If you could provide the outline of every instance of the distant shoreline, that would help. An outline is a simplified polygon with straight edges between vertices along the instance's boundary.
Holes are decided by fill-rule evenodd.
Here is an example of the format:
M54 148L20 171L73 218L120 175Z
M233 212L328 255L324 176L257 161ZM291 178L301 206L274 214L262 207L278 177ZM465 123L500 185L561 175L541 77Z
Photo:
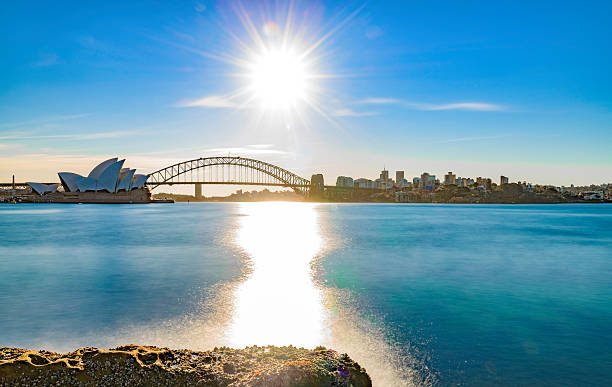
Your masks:
M474 202L470 203L464 202L436 202L438 201L428 202L421 201L407 202L381 201L335 201L299 200L256 200L250 201L242 200L175 200L176 203L244 203L267 202L294 202L298 203L339 204L441 204L464 205L493 204L573 204L611 204L612 201L578 201L556 202L552 201L548 202Z
M388 205L429 204L460 205L484 205L499 204L514 205L537 204L559 205L564 204L612 204L612 201L591 201L543 202L449 202L440 202L436 201L428 202L419 201L409 202L379 201L339 201L293 200L273 200L253 200L249 201L231 200L154 200L147 202L131 202L117 201L113 202L101 201L67 202L69 201L19 201L15 202L7 201L0 201L0 204L93 204L116 205L122 205L131 204L135 205L142 204L163 204L186 203L254 203L277 202L311 203L324 204L390 204Z

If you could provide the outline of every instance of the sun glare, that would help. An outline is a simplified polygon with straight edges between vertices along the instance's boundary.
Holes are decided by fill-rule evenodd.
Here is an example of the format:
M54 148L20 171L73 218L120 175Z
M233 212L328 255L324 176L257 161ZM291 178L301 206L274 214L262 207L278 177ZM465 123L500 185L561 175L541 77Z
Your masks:
M294 123L307 123L310 112L315 112L331 122L335 123L328 113L330 96L326 94L332 89L325 85L326 80L338 77L330 69L330 62L323 60L331 56L326 51L334 36L356 16L363 6L350 12L346 9L333 18L334 22L322 27L317 12L310 12L309 1L297 6L290 0L273 12L261 8L258 2L252 2L249 8L240 3L235 9L237 18L243 29L237 29L232 22L222 28L235 43L235 47L228 52L212 53L202 52L202 55L208 56L235 66L235 71L230 74L236 81L237 88L217 99L198 101L216 107L235 107L239 109L248 109L254 112L254 126L264 119L282 120L285 128L295 127Z
M309 78L306 66L299 56L290 50L266 50L265 52L254 59L250 67L249 77L251 90L255 98L266 108L274 109L295 107L299 101L305 99L308 88L308 80Z

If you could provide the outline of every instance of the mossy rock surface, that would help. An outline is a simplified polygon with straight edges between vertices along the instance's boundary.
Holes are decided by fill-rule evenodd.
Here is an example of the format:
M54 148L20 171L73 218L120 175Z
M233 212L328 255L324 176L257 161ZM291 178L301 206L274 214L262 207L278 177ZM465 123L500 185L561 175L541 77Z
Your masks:
M82 386L159 386L352 386L356 387L371 386L371 380L365 370L347 356L322 347L311 350L293 347L255 346L239 350L224 347L206 351L174 350L149 346L128 345L108 350L86 347L66 354L5 347L0 347L0 386L18 385L41 386L69 385Z

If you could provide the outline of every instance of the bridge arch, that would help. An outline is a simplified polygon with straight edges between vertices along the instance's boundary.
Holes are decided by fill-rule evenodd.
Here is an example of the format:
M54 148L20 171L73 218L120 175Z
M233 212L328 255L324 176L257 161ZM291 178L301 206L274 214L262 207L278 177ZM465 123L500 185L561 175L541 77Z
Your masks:
M285 169L263 161L235 156L219 156L202 158L184 161L158 170L148 175L147 185L151 190L161 185L188 184L222 184L245 185L276 186L290 187L296 191L304 191L308 189L311 182Z

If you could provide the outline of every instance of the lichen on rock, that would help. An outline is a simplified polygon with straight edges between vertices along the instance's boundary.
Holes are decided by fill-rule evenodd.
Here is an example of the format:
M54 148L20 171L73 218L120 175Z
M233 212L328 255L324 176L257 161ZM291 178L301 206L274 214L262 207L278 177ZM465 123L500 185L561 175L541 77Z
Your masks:
M174 350L149 346L127 345L108 350L87 347L65 354L5 347L0 347L0 385L28 385L33 386L68 385L84 386L155 385L180 386L185 385L222 386L371 386L371 380L366 371L348 357L322 347L311 350L293 347L255 346L239 350L224 347L206 351Z

